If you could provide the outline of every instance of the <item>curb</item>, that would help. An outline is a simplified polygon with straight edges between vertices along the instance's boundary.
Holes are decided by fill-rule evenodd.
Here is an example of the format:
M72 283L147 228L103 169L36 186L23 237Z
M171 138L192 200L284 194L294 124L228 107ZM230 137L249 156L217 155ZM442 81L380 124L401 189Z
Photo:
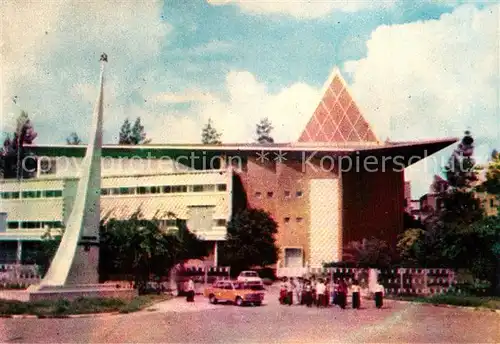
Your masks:
M427 306L431 306L443 308L458 309L462 309L472 311L482 311L491 312L495 313L500 314L500 309L495 309L480 307L459 306L444 304L437 304L420 302L410 301L399 300L387 299L394 302L405 303L415 304Z
M79 318L92 318L90 317L96 318L117 315L122 314L118 312L109 312L107 313L92 313L86 314L64 315L0 315L0 318L21 319L58 319Z

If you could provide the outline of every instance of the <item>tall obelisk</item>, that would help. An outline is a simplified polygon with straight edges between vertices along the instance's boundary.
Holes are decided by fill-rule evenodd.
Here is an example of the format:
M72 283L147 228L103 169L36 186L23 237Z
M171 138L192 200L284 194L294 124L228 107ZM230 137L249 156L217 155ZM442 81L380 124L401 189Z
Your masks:
M74 205L66 223L64 235L47 273L38 288L91 284L96 284L99 280L98 272L99 252L100 199L101 175L102 130L103 122L103 102L104 68L107 61L107 54L102 54L100 60L101 64L99 92L94 110L88 145L81 169Z

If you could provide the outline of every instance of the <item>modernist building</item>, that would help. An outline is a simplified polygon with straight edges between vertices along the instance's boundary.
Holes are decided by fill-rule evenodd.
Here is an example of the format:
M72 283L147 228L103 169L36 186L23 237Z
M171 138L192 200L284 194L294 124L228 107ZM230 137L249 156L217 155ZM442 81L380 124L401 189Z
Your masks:
M214 244L225 239L226 225L233 212L245 206L268 210L280 227L276 240L280 248L280 267L320 266L324 262L341 261L342 249L348 242L374 236L385 239L394 244L397 236L403 229L403 216L405 204L404 168L454 143L456 139L403 142L380 141L362 115L341 75L335 71L325 84L324 92L309 122L297 142L276 144L168 145L152 145L130 146L108 145L103 147L102 215L123 218L140 208L145 217L160 219L166 229L174 225L174 218L186 219L188 228ZM0 237L12 257L19 256L23 245L29 246L26 241L39 241L45 227L63 227L73 200L78 165L85 151L85 146L49 145L32 146L38 160L38 177L29 181L2 181L0 213L7 212L7 229ZM216 264L217 248L213 258Z

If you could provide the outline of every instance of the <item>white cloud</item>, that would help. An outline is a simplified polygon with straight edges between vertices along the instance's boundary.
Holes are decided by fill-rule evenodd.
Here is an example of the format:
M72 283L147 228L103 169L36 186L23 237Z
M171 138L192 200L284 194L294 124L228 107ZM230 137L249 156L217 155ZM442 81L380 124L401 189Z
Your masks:
M485 155L485 144L500 145L500 119L498 90L500 86L498 40L499 5L479 9L466 5L458 8L453 13L442 15L440 19L392 26L382 26L375 30L367 44L368 50L366 58L345 63L345 69L352 74L354 81L352 87L355 93L361 95L358 100L368 121L374 124L374 129L383 140L387 136L395 140L434 138L446 136L461 137L465 129L470 129L481 145L478 154ZM408 177L416 183L414 190L425 191L432 177L422 163L407 170ZM427 164L432 173L439 169Z
M232 71L226 75L226 87L229 97L206 96L203 103L194 104L189 110L182 112L170 113L163 116L156 115L154 120L150 120L152 130L150 134L154 142L200 142L202 128L210 117L213 121L215 126L223 135L223 142L253 142L255 138L255 126L261 118L268 117L272 122L274 127L273 136L276 141L287 142L297 140L319 101L320 90L305 84L297 83L284 88L277 93L271 93L267 90L266 85L256 80L253 74L246 71ZM168 94L168 99L186 99L186 94Z
M383 0L371 1L349 0L277 0L272 1L232 0L207 0L210 4L218 6L223 5L237 5L243 12L251 14L280 15L278 14L288 15L300 19L310 19L323 17L335 11L348 12L357 12L357 11L391 7L398 1L396 0Z
M73 114L76 108L86 106L89 98L96 99L91 94L92 87L82 85L89 84L94 85L97 81L99 55L104 51L108 54L110 62L108 84L112 84L116 97L134 87L136 68L151 65L156 60L165 37L172 28L161 19L162 2L158 1L105 1L19 1L2 2L0 47L2 71L1 88L2 114L18 112L20 108L27 110L30 114L41 112L46 120L55 120L61 117L61 112ZM74 130L87 119L83 118L76 121L68 121L68 131ZM14 95L18 96L17 105L11 101ZM82 99L74 95L83 95ZM105 101L113 100L108 97Z
M213 97L210 93L193 90L189 90L184 92L178 93L167 92L158 94L152 97L152 100L159 103L178 104L197 102L207 102L213 99Z

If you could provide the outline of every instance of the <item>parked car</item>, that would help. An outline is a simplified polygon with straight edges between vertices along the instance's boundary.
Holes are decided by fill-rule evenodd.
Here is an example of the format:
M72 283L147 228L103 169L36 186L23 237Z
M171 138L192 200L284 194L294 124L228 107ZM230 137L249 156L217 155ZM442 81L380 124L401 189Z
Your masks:
M252 304L256 306L260 306L264 298L264 291L253 290L250 285L249 285L244 282L234 281L219 281L204 289L204 296L208 298L210 303L215 304L219 302L231 302L239 306L242 306L246 304Z
M242 282L248 283L252 285L256 285L263 286L263 282L260 276L254 271L242 271L237 278L237 281Z

